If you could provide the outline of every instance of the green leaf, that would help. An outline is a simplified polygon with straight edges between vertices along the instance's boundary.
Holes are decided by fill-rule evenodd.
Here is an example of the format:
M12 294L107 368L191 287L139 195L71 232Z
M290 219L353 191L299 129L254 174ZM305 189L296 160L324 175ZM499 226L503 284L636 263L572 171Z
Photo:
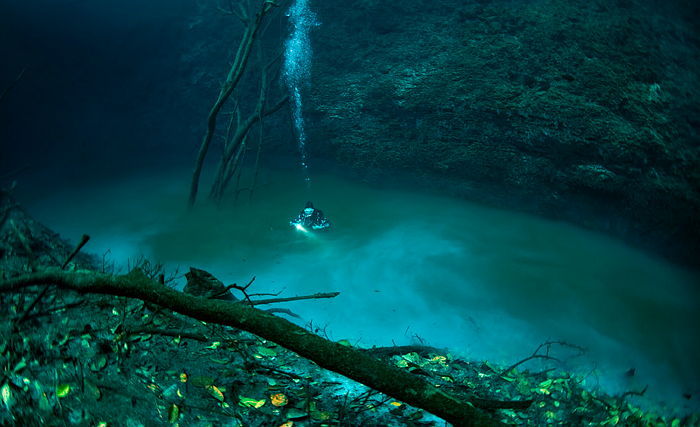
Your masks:
M56 396L59 398L63 398L67 396L70 392L71 388L69 384L61 384L56 387Z
M296 419L303 418L308 416L308 412L299 409L293 408L289 408L285 414L287 418L292 419Z
M17 363L13 369L12 373L18 373L27 366L26 359L24 358L22 358L20 362Z
M12 391L9 384L5 383L0 390L0 396L1 394L3 404L9 409L12 405L13 401Z
M266 347L262 346L258 346L257 348L257 352L261 355L267 357L273 357L277 356L277 352L273 349Z
M208 385L206 388L214 398L222 402L226 399L221 389L213 385Z
M99 371L103 369L106 365L107 361L107 359L105 355L101 355L97 357L97 359L90 364L90 369L93 371Z
M168 416L168 420L170 423L174 423L178 421L180 413L179 408L176 404L172 404L169 410Z
M551 386L553 381L552 379L547 379L549 380L544 381L539 384L539 386L543 388L547 388Z

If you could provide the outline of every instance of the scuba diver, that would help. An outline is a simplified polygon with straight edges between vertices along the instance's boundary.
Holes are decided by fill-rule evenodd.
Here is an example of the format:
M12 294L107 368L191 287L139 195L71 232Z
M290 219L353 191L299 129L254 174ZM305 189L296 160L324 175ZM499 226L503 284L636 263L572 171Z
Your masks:
M290 221L290 225L299 229L306 229L319 230L328 229L331 225L329 221L325 217L322 211L318 209L315 209L312 202L308 201L305 206L305 208L301 211L297 217Z

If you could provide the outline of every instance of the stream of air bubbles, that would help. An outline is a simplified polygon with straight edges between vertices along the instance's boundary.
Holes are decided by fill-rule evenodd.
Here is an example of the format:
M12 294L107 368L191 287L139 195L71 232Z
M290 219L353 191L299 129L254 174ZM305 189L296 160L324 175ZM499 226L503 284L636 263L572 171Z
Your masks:
M290 97L292 101L292 111L300 155L300 161L305 182L309 185L310 181L308 169L306 146L306 135L302 110L303 102L301 90L303 86L308 85L311 65L312 51L309 35L311 28L318 25L315 14L309 7L309 0L296 0L287 13L291 27L291 32L285 43L285 53L283 69L284 80L288 88Z

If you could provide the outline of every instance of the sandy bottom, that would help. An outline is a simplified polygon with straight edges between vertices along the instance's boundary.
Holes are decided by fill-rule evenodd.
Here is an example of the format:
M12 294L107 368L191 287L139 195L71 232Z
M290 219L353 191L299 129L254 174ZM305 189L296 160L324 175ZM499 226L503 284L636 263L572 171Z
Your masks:
M319 326L333 339L347 339L364 346L423 342L469 358L511 363L529 355L544 340L561 340L587 348L587 354L576 358L573 351L557 351L564 368L587 374L587 384L614 392L637 390L649 384L647 398L672 408L698 409L700 344L697 333L700 277L602 235L522 214L491 209L453 199L409 192L381 190L329 176L315 176L308 192L296 174L265 172L252 202L244 193L241 202L217 209L202 205L192 213L184 209L187 174L180 171L79 188L66 188L40 198L25 189L25 200L34 216L73 241L86 232L93 237L87 249L126 269L127 261L143 254L183 273L191 266L206 269L226 283L246 283L255 275L254 292L282 292L282 297L339 290L341 295L333 300L295 302L285 305L302 317L299 323ZM331 232L310 235L290 229L288 222L310 197L335 225ZM630 378L623 373L633 367L637 374ZM693 393L691 400L683 399L682 393Z

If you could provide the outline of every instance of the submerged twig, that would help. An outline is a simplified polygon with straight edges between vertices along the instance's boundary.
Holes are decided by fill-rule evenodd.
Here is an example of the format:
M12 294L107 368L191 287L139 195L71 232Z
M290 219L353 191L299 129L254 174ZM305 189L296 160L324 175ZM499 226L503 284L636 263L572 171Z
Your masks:
M620 399L624 399L627 396L632 396L630 395L639 396L643 396L646 392L648 388L648 385L646 385L642 390L638 391L628 391L623 393L620 397Z
M35 307L44 297L47 293L51 286L52 285L46 285L30 304L27 308L14 324L16 325L25 321L28 317L31 312ZM83 234L80 241L76 246L76 247L69 255L61 266L61 270L64 270L69 263L77 254L85 244L89 241L90 237L86 234ZM19 232L16 228L14 229Z
M257 305L270 304L282 302L296 301L297 300L313 299L334 298L340 294L340 292L333 292L329 293L316 293L318 294L300 296L283 298L278 298L261 300L249 301L250 305Z
M27 319L33 319L39 317L47 316L60 311L67 310L74 308L79 307L85 303L85 300L80 300L75 302L62 305L61 306L53 307L47 310L40 312L27 316Z
M64 262L61 267L61 269L65 269L67 266L72 260L87 243L89 241L90 237L89 235L85 234L83 234L80 241L76 246L74 250L70 253Z
M35 257L33 250L32 250L26 237L19 228L13 220L10 220L9 223L11 227L16 235L21 245L27 254L28 259L30 260L30 264L32 264Z
M549 355L549 351L553 345L558 345L575 349L582 353L586 352L584 348L576 345L561 341L548 341L539 345L531 355L515 363L502 371L499 375L504 375L508 373L517 367L524 363L534 359L541 359L552 360L557 362L561 362L561 360L555 357ZM545 354L540 354L540 351L545 347Z
M181 338L190 339L202 342L206 342L210 341L210 338L200 333L193 331L174 329L167 329L144 327L125 331L125 335L131 336L145 334L167 336L176 338L180 337Z

